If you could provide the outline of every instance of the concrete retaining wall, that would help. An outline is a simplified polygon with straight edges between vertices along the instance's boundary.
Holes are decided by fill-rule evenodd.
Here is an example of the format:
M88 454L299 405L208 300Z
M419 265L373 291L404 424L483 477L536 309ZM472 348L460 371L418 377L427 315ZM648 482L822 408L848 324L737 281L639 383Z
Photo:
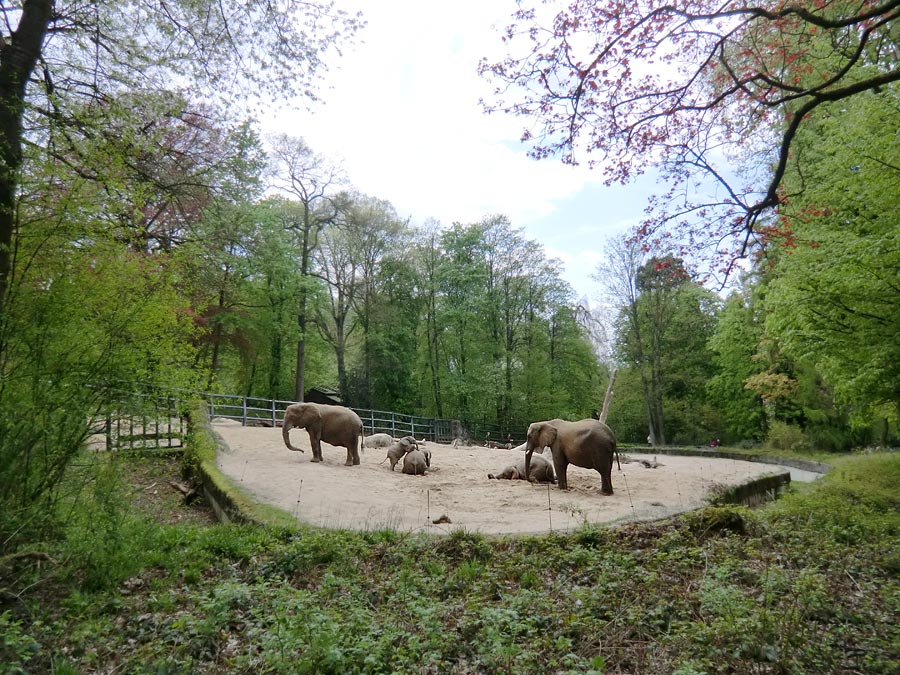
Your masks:
M188 419L189 431L188 451L192 457L189 473L200 485L204 497L211 506L220 522L296 527L296 520L286 513L276 508L259 504L252 498L232 483L230 479L221 472L216 464L216 452L229 450L221 437L212 429L205 406L199 406L191 412Z
M775 500L780 492L791 483L790 472L786 470L768 474L746 480L736 485L726 487L719 493L713 496L710 501L714 504L740 504L748 506L757 506L766 502Z

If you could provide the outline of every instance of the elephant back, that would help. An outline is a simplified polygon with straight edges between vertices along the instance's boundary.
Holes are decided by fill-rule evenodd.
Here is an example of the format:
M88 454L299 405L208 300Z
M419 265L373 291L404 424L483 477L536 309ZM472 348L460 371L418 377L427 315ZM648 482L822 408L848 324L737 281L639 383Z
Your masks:
M352 435L358 438L362 435L362 422L358 415L351 409L341 406L330 406L322 405L320 409L322 416L322 439L331 444L331 439L344 440Z

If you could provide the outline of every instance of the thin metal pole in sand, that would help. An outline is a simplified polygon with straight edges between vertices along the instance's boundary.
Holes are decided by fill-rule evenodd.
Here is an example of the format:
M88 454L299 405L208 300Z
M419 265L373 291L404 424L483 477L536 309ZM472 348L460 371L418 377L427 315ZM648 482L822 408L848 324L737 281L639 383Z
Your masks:
M680 483L677 476L677 472L673 472L674 480L676 484L676 488L679 499L679 504L683 509L684 505L684 501L680 488Z
M548 512L549 528L551 532L553 531L552 524L552 512L550 494L550 483L547 483L547 496L548 506L547 510Z
M240 479L240 483L244 483L243 482L249 460L246 460L243 469Z
M294 514L295 518L299 517L300 503L301 503L302 485L303 481L301 478L300 485L298 492L298 495L295 507L295 511Z
M623 471L622 477L626 487L626 491L629 497L629 501L632 509L633 517L636 521L636 514L635 509L627 481L627 476Z
M426 524L430 532L432 522L430 515L430 489L426 490L427 500L427 520Z

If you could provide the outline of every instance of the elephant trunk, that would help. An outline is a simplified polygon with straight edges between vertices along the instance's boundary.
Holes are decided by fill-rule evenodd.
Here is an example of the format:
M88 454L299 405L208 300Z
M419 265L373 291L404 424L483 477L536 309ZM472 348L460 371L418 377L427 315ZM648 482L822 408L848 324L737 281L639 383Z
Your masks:
M529 440L526 447L525 454L525 469L524 473L526 480L530 474L530 467L532 455L534 450L534 446Z
M292 427L289 423L285 422L282 427L282 432L283 440L286 446L289 450L296 451L304 452L303 448L296 447L291 444L289 436L289 432Z

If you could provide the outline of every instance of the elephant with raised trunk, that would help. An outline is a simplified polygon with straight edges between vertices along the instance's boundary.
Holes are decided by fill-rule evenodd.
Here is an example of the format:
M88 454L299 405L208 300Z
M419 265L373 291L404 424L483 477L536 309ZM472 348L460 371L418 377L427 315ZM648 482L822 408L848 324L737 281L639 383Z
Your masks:
M348 450L345 465L360 465L359 450L363 432L362 421L355 412L346 407L305 402L289 405L285 411L282 429L283 440L288 449L303 452L302 448L295 447L290 442L289 433L292 428L306 429L309 435L313 456L311 462L323 462L321 443L323 441L335 446L343 446Z
M534 450L550 446L559 489L567 489L567 468L569 464L599 471L601 478L601 493L607 495L613 495L611 476L613 457L616 452L616 440L612 431L606 424L593 419L586 419L574 422L555 419L546 421L532 423L527 430L525 461L526 476L528 473Z

